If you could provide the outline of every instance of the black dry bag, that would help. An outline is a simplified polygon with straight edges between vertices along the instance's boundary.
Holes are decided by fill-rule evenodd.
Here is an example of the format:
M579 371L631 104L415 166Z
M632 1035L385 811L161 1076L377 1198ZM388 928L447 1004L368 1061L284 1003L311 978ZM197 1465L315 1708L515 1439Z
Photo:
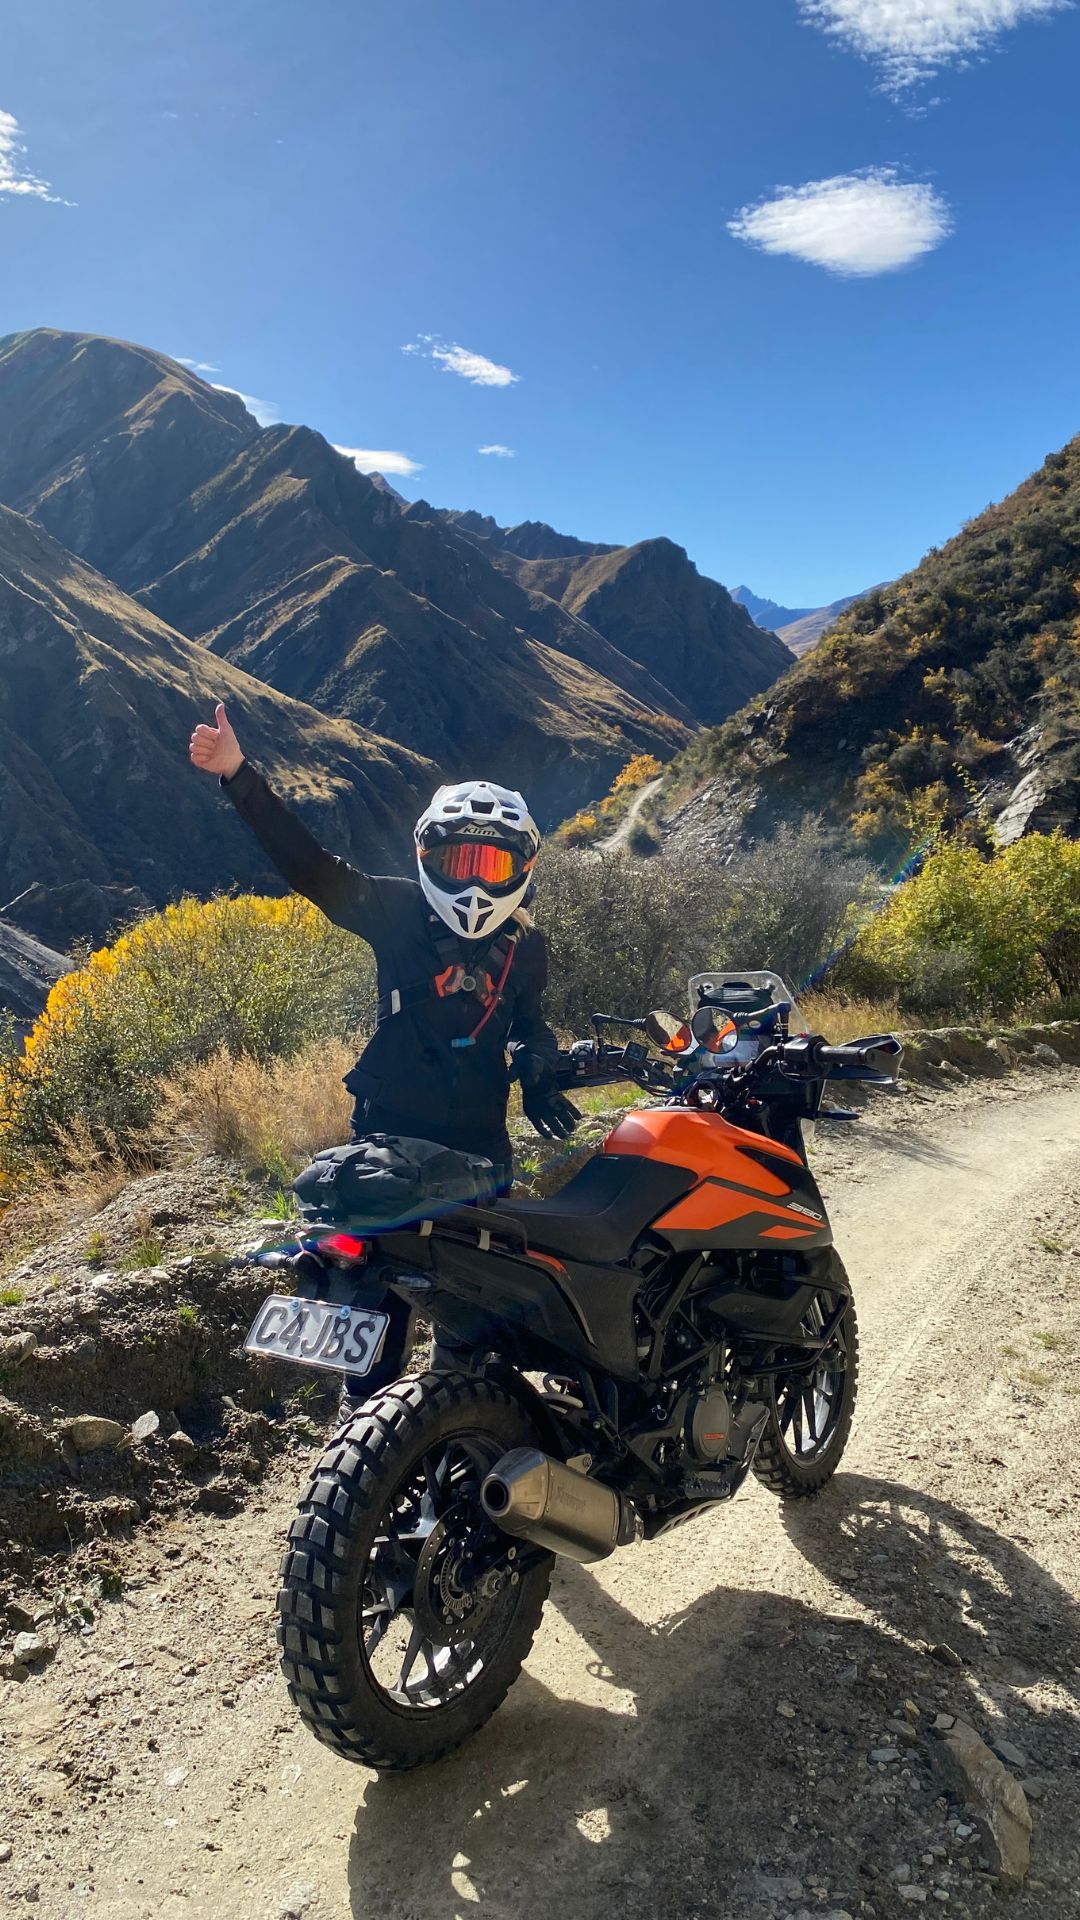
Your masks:
M375 1133L359 1141L319 1152L293 1183L303 1225L322 1224L385 1229L432 1217L470 1203L488 1204L498 1189L494 1165L488 1158L460 1153L428 1140Z

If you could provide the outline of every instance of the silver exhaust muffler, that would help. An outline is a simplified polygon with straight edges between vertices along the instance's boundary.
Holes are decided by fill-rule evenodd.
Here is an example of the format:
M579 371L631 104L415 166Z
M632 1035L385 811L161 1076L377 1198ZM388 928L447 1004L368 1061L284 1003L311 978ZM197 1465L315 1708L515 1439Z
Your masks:
M618 1547L640 1538L640 1521L632 1501L534 1448L517 1448L503 1456L485 1478L479 1491L484 1511L502 1531L583 1563L604 1559Z

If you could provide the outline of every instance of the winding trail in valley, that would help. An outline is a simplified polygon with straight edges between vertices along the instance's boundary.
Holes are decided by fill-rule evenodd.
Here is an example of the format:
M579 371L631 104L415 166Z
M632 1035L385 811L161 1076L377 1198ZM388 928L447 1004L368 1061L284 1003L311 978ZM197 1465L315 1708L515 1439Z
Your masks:
M617 852L626 847L633 832L641 819L644 809L648 802L660 789L663 783L662 777L658 776L644 785L636 794L625 816L613 834L597 843L595 851L604 854Z

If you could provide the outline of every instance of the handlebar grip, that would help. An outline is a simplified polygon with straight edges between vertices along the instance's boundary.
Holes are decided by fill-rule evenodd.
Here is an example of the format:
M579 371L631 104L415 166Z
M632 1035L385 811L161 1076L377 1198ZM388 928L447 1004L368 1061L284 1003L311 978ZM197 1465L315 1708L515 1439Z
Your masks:
M846 1069L856 1077L887 1082L896 1080L903 1052L902 1043L893 1035L875 1035L839 1047L819 1046L817 1058L826 1069Z

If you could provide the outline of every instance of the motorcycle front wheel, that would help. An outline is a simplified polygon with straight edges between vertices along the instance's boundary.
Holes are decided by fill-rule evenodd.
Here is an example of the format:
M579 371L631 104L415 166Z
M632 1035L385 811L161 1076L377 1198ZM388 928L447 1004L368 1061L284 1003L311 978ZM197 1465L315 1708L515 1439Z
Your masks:
M278 1641L289 1694L311 1732L339 1756L383 1770L409 1769L439 1759L474 1733L499 1706L520 1670L538 1627L550 1582L552 1557L498 1532L479 1504L480 1483L499 1458L512 1448L537 1444L537 1435L524 1410L508 1393L481 1377L440 1373L403 1380L374 1398L338 1433L320 1460L290 1530L278 1597Z
M822 1353L814 1369L776 1378L770 1384L771 1410L754 1462L755 1477L783 1498L803 1498L818 1493L836 1473L850 1433L858 1390L859 1340L855 1301L851 1296L828 1349ZM835 1308L836 1296L829 1292L816 1295L802 1324L808 1336L820 1334ZM850 1286L839 1257L833 1254L833 1267L842 1286Z

